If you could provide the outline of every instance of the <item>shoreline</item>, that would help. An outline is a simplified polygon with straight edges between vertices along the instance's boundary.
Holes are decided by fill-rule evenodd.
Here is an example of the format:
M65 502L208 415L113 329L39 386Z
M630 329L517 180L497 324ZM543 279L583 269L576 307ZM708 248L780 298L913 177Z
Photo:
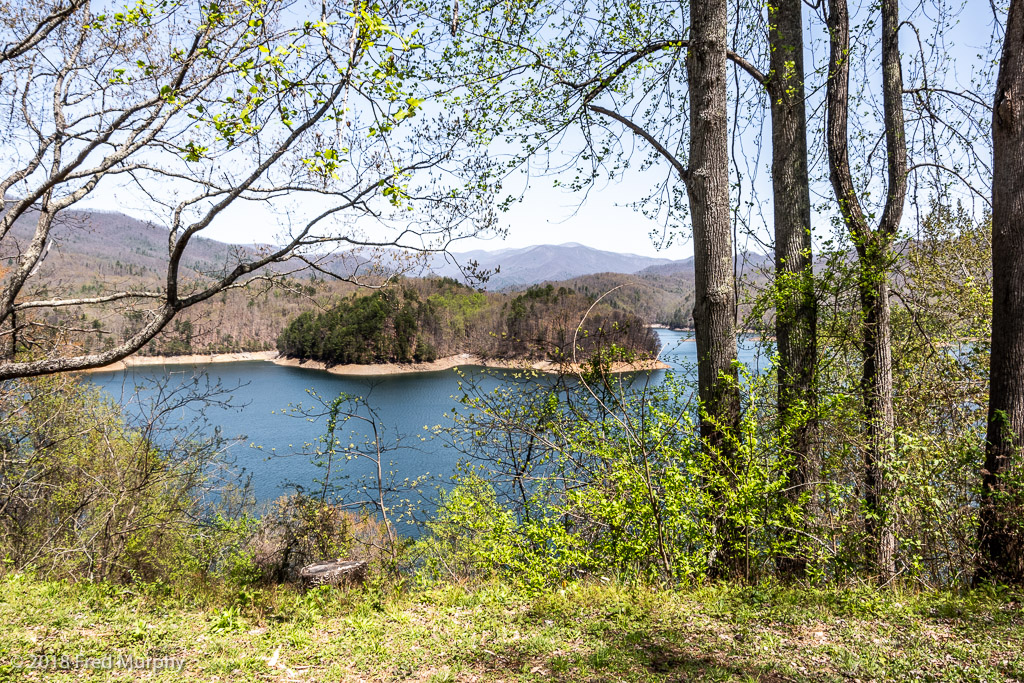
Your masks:
M132 367L139 367L165 365L199 365L254 361L272 361L279 354L275 351L261 351L259 352L242 352L215 354L193 354L178 356L132 356L105 366L77 371L83 374L118 371L125 370Z
M194 354L179 356L132 356L103 367L79 371L83 374L121 371L134 367L169 365L206 365L237 362L259 361L270 362L281 366L320 371L343 376L385 376L446 371L461 366L475 366L493 369L522 370L532 370L552 374L562 373L575 374L580 370L577 364L545 361L488 359L472 354L460 354L425 363L400 364L396 363L335 365L330 367L318 361L280 357L277 351L261 351L218 354ZM613 364L611 372L617 374L671 369L669 365L658 359L647 359L631 363L621 362Z

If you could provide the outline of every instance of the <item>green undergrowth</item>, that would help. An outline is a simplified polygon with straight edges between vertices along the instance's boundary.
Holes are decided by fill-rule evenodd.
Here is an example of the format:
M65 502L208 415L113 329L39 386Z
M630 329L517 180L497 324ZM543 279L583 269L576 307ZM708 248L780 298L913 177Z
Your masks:
M304 594L285 587L233 592L221 587L180 594L162 585L129 586L41 581L24 574L8 574L0 581L0 680L437 681L884 681L1024 681L1024 615L1019 594L992 592L953 594L720 586L665 590L600 581L529 596L499 584L400 589L375 584L346 592L322 587Z

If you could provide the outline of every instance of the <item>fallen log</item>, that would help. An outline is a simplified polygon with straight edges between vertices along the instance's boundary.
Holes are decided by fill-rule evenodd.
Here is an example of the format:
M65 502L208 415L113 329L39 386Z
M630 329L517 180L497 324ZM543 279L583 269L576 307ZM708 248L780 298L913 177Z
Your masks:
M360 585L365 579L368 564L364 561L343 560L342 559L322 561L305 566L299 571L299 578L303 588L308 589L323 585L342 586Z

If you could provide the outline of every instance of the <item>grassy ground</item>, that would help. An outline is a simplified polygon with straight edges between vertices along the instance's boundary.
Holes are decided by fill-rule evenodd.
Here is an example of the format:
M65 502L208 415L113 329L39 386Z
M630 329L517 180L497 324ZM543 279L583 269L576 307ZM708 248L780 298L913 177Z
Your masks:
M1024 615L1019 596L974 594L969 596L721 587L662 592L611 584L582 585L531 598L498 585L417 589L406 592L366 588L345 593L322 588L303 595L287 589L177 596L159 588L47 582L12 573L0 579L0 680L201 680L206 681L327 680L502 681L510 680L691 681L1024 681ZM154 672L154 661L169 668Z

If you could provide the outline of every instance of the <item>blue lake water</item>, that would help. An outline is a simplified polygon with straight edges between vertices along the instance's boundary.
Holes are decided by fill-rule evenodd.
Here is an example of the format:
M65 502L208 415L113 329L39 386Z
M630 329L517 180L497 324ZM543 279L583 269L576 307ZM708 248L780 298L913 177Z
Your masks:
M311 405L308 389L330 400L341 392L362 397L376 410L383 432L382 443L394 448L383 457L402 479L430 474L444 481L453 473L461 455L423 428L451 424L452 409L458 409L459 377L454 370L380 377L344 377L314 370L280 366L261 361L192 366L188 365L148 366L88 375L84 378L104 389L123 405L130 419L143 419L148 412L147 405L158 392L155 382L164 382L163 391L192 383L198 374L231 390L231 406L207 406L205 417L232 441L228 448L237 466L247 471L257 500L268 501L292 490L292 483L308 487L322 473L303 452L303 446L324 432L326 417L311 421L284 413L293 404ZM658 329L662 344L661 358L677 373L695 374L696 347L687 333ZM756 372L767 367L768 361L752 340L741 343L740 359ZM374 466L363 459L340 464L352 482L371 472ZM170 422L190 423L197 415L200 405L178 407ZM501 373L482 374L480 368L463 368L464 372L475 373L484 387L498 386ZM349 436L347 429L338 431L338 438L359 443L359 434ZM664 379L665 371L651 372L650 381L656 384Z

